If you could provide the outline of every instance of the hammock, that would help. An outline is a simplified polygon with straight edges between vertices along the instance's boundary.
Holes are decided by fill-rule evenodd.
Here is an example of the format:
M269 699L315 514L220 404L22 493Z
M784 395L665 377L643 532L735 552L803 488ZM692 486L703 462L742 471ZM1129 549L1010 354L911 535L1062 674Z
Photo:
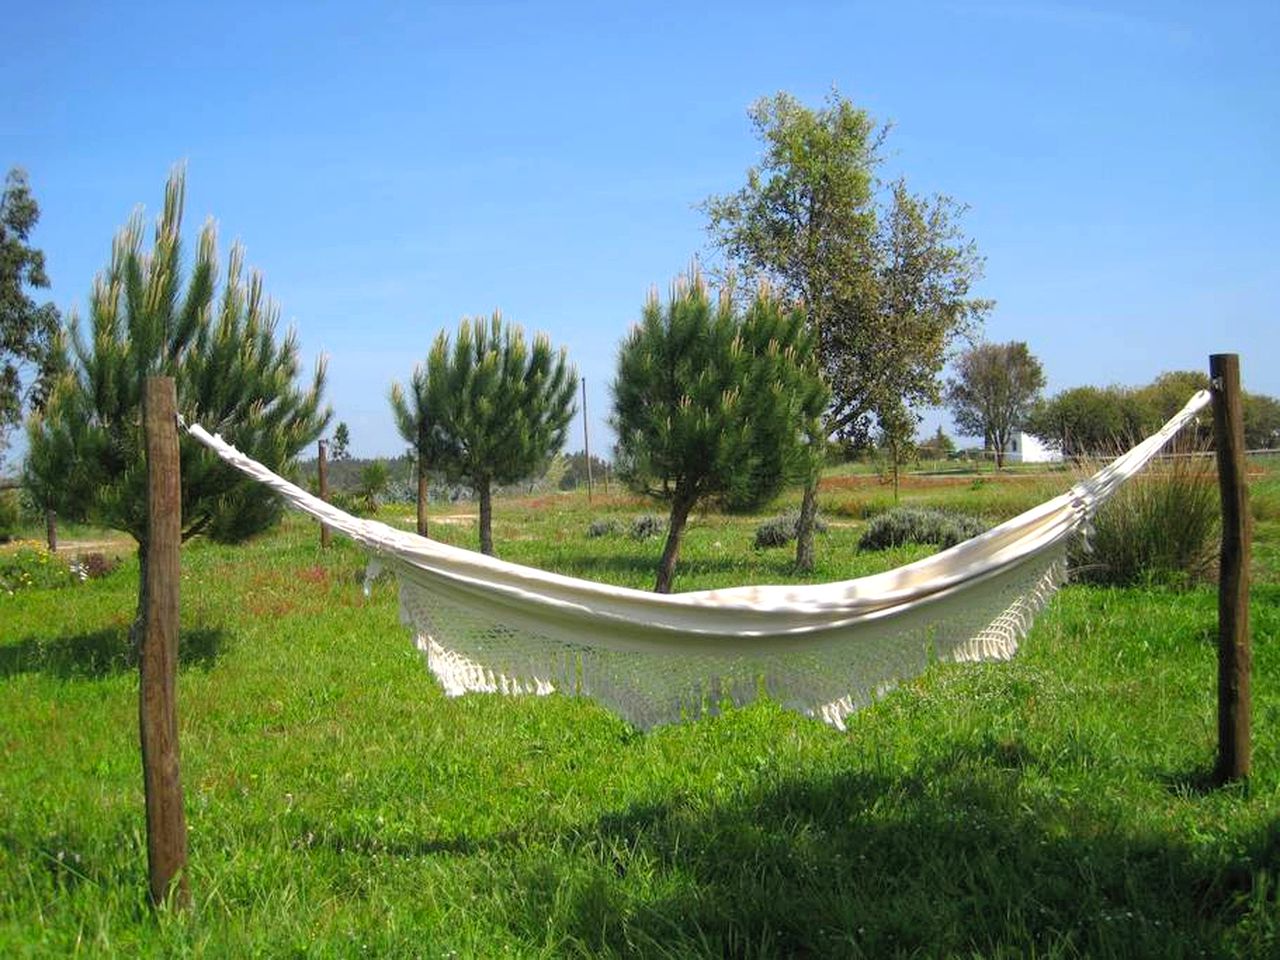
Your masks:
M227 462L271 488L290 504L349 537L371 553L370 577L385 567L399 579L401 616L447 695L482 692L582 695L597 699L640 729L716 712L725 700L739 706L763 696L843 730L846 717L934 661L961 662L1010 659L1036 615L1066 578L1067 544L1119 485L1139 471L1211 398L1203 390L1155 434L1066 492L950 549L888 572L829 584L756 586L661 595L564 576L496 559L347 514L290 483L195 424L188 431Z

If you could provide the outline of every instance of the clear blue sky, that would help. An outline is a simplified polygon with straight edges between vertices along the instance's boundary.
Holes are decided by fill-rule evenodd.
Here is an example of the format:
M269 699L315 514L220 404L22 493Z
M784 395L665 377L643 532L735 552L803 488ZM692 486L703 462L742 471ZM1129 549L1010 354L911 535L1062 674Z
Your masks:
M904 174L917 191L944 191L971 206L964 223L988 260L981 293L999 302L984 331L990 340L1025 339L1045 363L1051 390L1084 383L1144 383L1166 368L1204 368L1211 351L1240 351L1247 388L1280 395L1280 270L1275 265L1280 214L1280 3L1260 3L725 4L157 4L24 3L6 10L5 95L0 101L0 166L26 166L43 213L35 240L46 252L56 303L81 309L115 231L138 203L154 216L172 163L188 162L188 227L215 215L225 244L240 237L311 357L327 352L334 417L349 422L357 454L400 452L384 396L392 379L405 379L439 329L494 309L566 346L588 383L594 448L603 447L616 346L653 283L664 287L706 243L698 201L736 188L758 153L745 113L753 99L784 89L815 105L831 87L895 125L886 174Z

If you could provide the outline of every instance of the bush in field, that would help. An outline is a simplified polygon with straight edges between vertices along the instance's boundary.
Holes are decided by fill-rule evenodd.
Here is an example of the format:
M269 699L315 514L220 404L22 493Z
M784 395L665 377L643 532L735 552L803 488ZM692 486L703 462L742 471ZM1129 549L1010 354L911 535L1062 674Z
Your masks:
M20 503L17 491L11 490L0 491L0 543L8 542L16 535L16 531L20 521Z
M756 528L753 545L757 549L773 548L785 546L797 538L800 519L799 510L793 510L765 520ZM814 523L815 532L825 533L827 528L825 522L815 516Z
M37 542L21 542L16 551L0 556L0 595L10 595L24 589L70 586L87 579L87 574L82 576L56 555L50 552Z
M908 544L933 544L945 549L985 531L988 527L981 521L967 514L928 508L903 507L890 510L876 516L870 521L859 542L859 549L878 550Z
M646 514L636 518L631 525L630 534L633 539L644 540L662 534L667 528L666 520L656 515Z
M390 483L389 471L386 463L379 459L371 462L362 469L360 476L360 482L356 492L358 498L362 500L368 513L375 514L383 502Z
M588 538L596 538L616 535L622 531L622 525L618 520L611 518L597 518L592 521L588 528L587 534Z
M369 517L373 515L374 509L366 498L358 494L346 491L337 490L329 493L328 502L339 509L354 516L361 517Z
M1214 575L1220 516L1220 505L1214 463L1211 458L1186 456L1166 461L1124 484L1096 514L1093 535L1074 544L1070 555L1074 578L1089 583L1122 586L1156 582L1176 586L1190 586Z

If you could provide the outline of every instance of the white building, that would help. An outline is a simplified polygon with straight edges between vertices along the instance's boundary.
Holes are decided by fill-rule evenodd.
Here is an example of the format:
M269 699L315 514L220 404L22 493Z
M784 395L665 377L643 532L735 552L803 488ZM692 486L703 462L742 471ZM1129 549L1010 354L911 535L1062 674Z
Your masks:
M1007 442L1004 459L1012 463L1059 463L1064 460L1061 450L1047 445L1034 436L1023 431L1015 431Z

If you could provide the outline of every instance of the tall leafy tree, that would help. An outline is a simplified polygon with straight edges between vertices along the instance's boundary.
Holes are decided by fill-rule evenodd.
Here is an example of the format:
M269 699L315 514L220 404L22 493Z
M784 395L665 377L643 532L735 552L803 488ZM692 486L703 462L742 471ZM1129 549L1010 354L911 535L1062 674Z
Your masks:
M1135 442L1147 432L1152 419L1151 406L1135 390L1117 386L1100 387L1083 386L1068 389L1036 404L1027 416L1025 428L1046 443L1058 448L1068 457L1110 454Z
M1255 449L1275 449L1280 446L1280 400L1274 397L1262 394L1246 393L1243 398L1243 423L1246 446Z
M150 375L168 375L176 379L179 411L186 420L204 425L276 471L287 470L298 452L320 434L330 415L321 403L325 365L320 361L309 383L300 387L297 335L277 336L279 309L264 292L261 274L244 271L242 247L233 245L221 285L218 277L215 227L211 220L201 230L192 263L184 278L181 236L185 180L180 168L171 174L150 250L144 250L142 216L136 215L116 236L109 265L93 284L86 329L73 316L71 369L54 385L47 407L30 419L26 478L39 499L67 518L87 520L130 533L138 543L143 562L148 535L144 443L140 419L143 382ZM243 539L278 520L282 503L199 444L182 435L181 507L184 539L201 533L225 542ZM145 576L140 579L139 611L143 610Z
M1210 379L1207 373L1193 370L1178 370L1162 372L1149 384L1134 391L1134 400L1146 408L1145 412L1148 418L1145 426L1152 430L1156 429L1181 409L1195 392L1211 388Z
M941 388L939 377L952 338L970 329L991 305L971 295L971 286L981 276L982 258L957 226L963 208L945 196L922 197L911 193L903 180L885 184L877 176L888 128L838 94L832 93L821 108L809 109L785 92L757 101L749 115L765 151L758 165L748 169L746 185L735 193L710 198L705 205L711 237L731 269L750 278L765 277L805 312L832 395L823 428L827 434L866 442L879 413L938 402ZM797 567L812 569L817 475L807 482L797 532Z
M434 417L435 459L452 481L464 480L478 493L481 552L492 554L492 486L517 482L541 472L564 444L568 425L576 410L574 401L578 378L563 349L556 351L543 333L527 342L520 327L505 323L496 311L490 320L463 318L453 339L443 331L435 339L426 362L425 410Z
M31 234L39 220L39 207L31 193L25 172L18 167L8 172L0 198L0 458L7 446L9 431L21 420L28 405L38 409L43 403L53 380L60 371L65 358L64 345L60 337L60 314L52 303L37 304L30 291L49 287L43 253L30 245Z
M961 354L956 363L956 377L948 384L947 399L958 427L967 433L983 436L987 444L994 449L997 469L1003 466L1004 452L1015 430L1024 425L1046 382L1040 361L1030 353L1026 342L1012 341L1007 343L980 343Z
M632 488L670 503L668 534L658 568L655 591L670 593L684 529L691 511L703 499L719 498L739 508L770 500L785 482L813 474L821 450L819 420L828 398L817 363L815 346L801 311L786 309L767 287L760 287L744 313L740 314L727 294L713 306L705 283L696 273L676 284L665 306L652 293L640 319L620 349L611 422L617 434L616 463L618 476Z
M412 373L408 392L397 382L392 385L389 398L397 428L403 439L409 443L416 465L417 494L417 533L424 538L428 533L429 468L436 456L439 445L433 426L428 394L428 377L426 368L419 364Z

